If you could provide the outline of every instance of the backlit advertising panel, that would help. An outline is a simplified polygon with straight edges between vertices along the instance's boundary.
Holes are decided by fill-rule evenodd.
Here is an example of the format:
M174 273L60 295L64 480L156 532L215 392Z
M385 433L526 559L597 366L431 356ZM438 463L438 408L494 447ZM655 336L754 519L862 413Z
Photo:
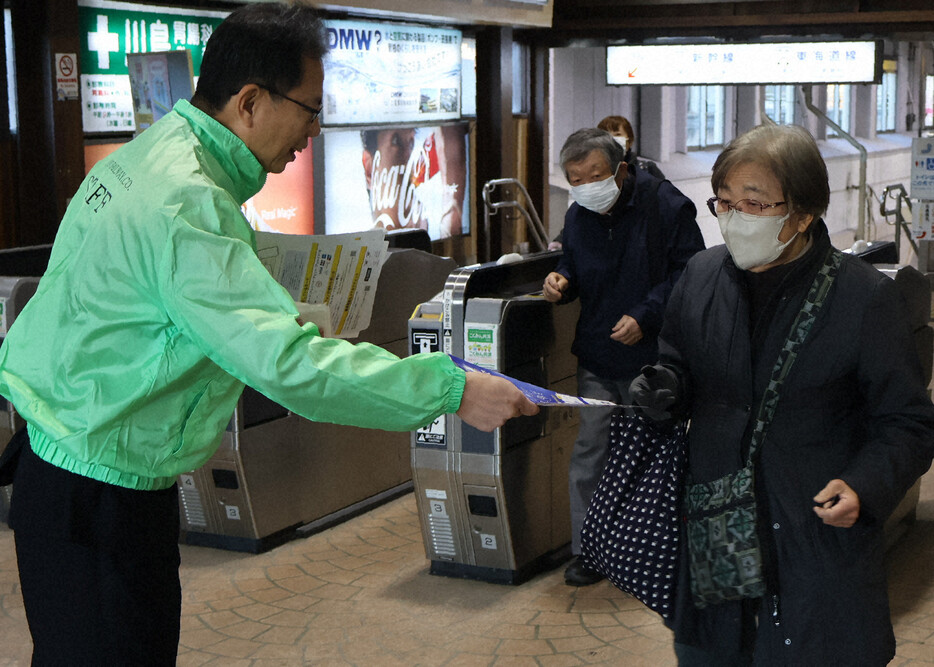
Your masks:
M457 30L377 22L335 20L326 22L330 50L325 59L325 66L323 126L348 125L419 123L459 119L461 88L461 32Z
M377 227L388 229L426 228L431 239L436 240L469 233L468 123L428 127L399 126L360 130L327 131L323 136L325 159L325 225L327 234L355 232Z
M287 165L283 172L268 174L265 184L259 193L245 202L242 208L245 215L253 228L260 231L294 234L315 234L313 174L314 170L312 150L308 149L297 154L295 160Z

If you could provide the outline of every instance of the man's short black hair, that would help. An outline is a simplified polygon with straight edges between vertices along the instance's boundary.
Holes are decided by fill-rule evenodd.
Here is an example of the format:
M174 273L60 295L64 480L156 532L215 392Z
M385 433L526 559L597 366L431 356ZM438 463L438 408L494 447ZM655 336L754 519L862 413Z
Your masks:
M301 82L303 75L303 57L322 59L329 49L324 25L317 11L313 7L298 3L291 5L274 2L246 5L233 11L215 30L208 41L201 64L199 81L192 102L209 113L217 113L245 84L256 83L281 93L289 91Z

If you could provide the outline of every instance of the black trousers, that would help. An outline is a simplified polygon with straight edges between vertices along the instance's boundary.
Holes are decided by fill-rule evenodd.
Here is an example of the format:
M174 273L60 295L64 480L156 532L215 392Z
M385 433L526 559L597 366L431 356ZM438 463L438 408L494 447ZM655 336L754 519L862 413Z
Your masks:
M91 480L46 463L26 447L22 453L14 481L10 517L14 536L25 611L34 646L32 665L175 665L178 645L181 603L178 539L179 523L177 489L136 491Z

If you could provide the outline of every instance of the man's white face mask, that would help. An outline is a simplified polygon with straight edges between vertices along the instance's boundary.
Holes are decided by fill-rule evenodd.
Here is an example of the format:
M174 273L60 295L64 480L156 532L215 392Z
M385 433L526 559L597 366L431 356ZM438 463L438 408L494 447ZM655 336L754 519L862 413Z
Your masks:
M717 215L720 228L725 243L737 267L744 270L766 265L776 260L797 235L797 231L787 242L781 242L778 237L790 215L759 216L734 209Z
M617 200L620 194L620 189L616 182L616 178L619 168L619 163L613 175L603 180L570 187L571 197L581 206L595 212L602 214L610 210Z

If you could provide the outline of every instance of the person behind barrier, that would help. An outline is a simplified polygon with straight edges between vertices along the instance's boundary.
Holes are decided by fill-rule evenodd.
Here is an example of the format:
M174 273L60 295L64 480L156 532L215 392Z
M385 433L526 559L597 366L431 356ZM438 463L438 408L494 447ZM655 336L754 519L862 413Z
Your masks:
M693 203L669 182L660 180L624 161L625 151L608 132L591 127L571 134L560 151L560 161L575 201L565 214L564 251L554 271L544 281L543 292L545 300L564 303L579 298L581 310L571 351L578 357L578 394L628 404L628 386L643 365L655 363L657 355L656 338L669 294L689 258L704 247ZM569 480L573 555L580 554L580 532L587 508L607 458L612 409L588 408L580 412L580 428L570 462ZM569 585L589 585L603 577L575 558L564 572Z
M697 254L688 264L669 301L659 341L659 363L632 383L630 397L655 419L690 418L687 474L691 483L705 483L743 468L757 425L760 403L778 366L776 362L817 275L831 262L840 261L835 277L771 408L771 421L753 459L755 518L761 553L764 594L697 607L692 589L711 584L691 576L689 565L700 551L682 527L682 556L672 628L679 664L885 665L896 655L885 582L883 524L910 486L929 468L934 452L934 411L895 283L859 258L833 254L823 214L829 202L828 175L815 140L801 127L759 126L732 141L715 161L711 180L714 196L708 201L727 243Z
M177 475L202 466L216 450L245 382L297 414L315 420L392 430L411 430L453 411L479 429L490 431L511 417L539 410L507 380L484 374L464 374L445 354L419 354L401 360L378 346L322 338L315 324L298 324L296 306L285 289L272 279L255 254L255 238L239 207L262 187L267 173L280 173L319 132L326 36L319 15L309 6L262 3L237 8L214 32L205 50L196 94L91 170L65 213L39 290L16 320L0 349L0 391L27 421L29 443L22 448L13 487L11 516L26 614L34 645L33 664L175 665L179 635L180 607Z
M635 156L632 149L634 134L630 122L624 116L612 115L604 118L598 123L597 128L609 132L617 143L621 145L625 151L624 161L629 165L633 165L646 171L656 178L664 180L665 176L655 162ZM548 244L548 250L560 250L563 246L563 228L554 239Z
M611 115L604 118L597 124L597 128L604 130L610 133L614 138L626 151L625 161L647 171L657 178L662 179L666 177L654 161L635 156L633 149L634 135L632 126L627 118L617 115Z

